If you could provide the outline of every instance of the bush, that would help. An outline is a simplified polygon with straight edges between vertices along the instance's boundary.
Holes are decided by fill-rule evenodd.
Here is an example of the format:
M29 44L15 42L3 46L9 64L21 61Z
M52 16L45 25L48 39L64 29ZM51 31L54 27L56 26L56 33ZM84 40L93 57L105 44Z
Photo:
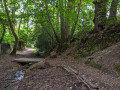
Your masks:
M38 49L38 51L44 51L45 53L49 53L53 48L54 45L53 44L51 41L51 39L47 36L44 34L42 33L39 35L38 36L35 43L35 47L39 48Z

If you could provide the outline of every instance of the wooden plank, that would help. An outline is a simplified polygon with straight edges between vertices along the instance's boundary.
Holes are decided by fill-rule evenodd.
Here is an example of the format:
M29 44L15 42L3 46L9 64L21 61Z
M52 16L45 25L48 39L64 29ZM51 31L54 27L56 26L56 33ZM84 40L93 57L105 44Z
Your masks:
M45 59L43 58L18 58L13 60L12 61L12 62L21 63L36 63L41 61L45 61Z

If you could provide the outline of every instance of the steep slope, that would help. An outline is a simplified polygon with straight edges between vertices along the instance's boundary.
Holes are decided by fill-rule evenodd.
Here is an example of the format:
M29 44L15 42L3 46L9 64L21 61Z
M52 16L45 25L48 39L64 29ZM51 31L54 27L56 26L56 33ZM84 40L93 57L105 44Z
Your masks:
M87 36L83 37L83 38L78 45L78 50L79 48L78 53L80 56L80 57L84 57L89 56L98 51L103 50L108 47L109 47L114 44L120 42L120 23L116 23L116 24L110 26L104 30L100 32L93 34L88 34Z
M118 73L115 69L115 67L120 65L120 41L119 43L112 45L112 46L105 49L101 51L95 53L89 57L88 56L86 60L85 61L85 62L89 62L88 66L89 64L91 67L91 64L93 64L94 61L94 64L97 64L101 66L102 67L100 68L105 67L101 70L105 71L103 70L108 70L105 72L107 72L115 76L119 77L120 73Z

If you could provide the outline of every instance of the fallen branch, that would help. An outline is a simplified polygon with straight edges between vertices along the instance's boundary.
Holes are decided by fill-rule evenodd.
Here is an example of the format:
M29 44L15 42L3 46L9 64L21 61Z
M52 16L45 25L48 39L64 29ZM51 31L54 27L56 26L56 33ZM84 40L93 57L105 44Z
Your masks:
M99 89L98 86L97 86L93 84L87 79L83 76L79 75L78 71L77 71L69 66L68 67L64 66L63 68L68 72L73 74L78 80L80 82L81 81L85 83L83 84L85 84L90 88L95 89Z

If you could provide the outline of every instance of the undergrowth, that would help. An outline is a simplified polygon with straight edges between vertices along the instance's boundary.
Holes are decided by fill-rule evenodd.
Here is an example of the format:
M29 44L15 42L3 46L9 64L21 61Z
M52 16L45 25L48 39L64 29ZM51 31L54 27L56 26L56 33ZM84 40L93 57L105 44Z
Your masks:
M91 55L96 52L104 49L120 41L120 23L117 23L117 26L116 24L108 28L107 30L93 34L88 35L87 39L85 40L87 41L81 42L78 44L78 54L82 57L86 57Z
M40 52L37 50L33 50L34 55L35 54L38 54Z

